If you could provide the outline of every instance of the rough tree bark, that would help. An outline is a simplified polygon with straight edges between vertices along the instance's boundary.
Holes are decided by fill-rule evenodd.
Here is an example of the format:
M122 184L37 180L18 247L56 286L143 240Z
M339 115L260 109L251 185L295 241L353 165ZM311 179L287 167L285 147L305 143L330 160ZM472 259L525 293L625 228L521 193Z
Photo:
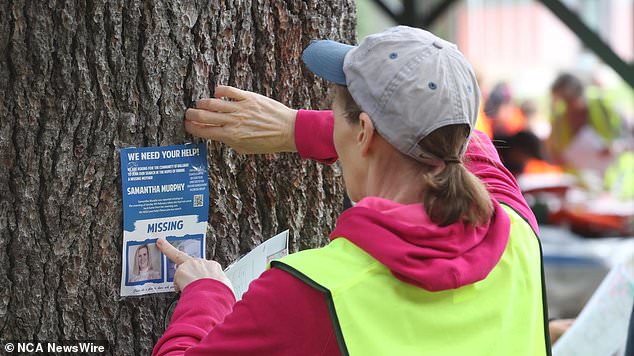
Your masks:
M0 286L0 339L108 339L112 354L148 354L163 330L163 317L171 294L123 300L119 298L122 238L122 208L119 151L121 147L167 145L192 141L183 130L184 109L195 99L208 96L216 83L234 85L268 95L294 107L328 107L327 87L301 67L300 52L313 38L329 38L350 41L354 38L354 0L208 0L204 1L132 0L52 1L0 0ZM293 154L245 157L218 143L209 143L210 207L207 256L226 264L276 232L290 228L293 250L323 244L342 206L342 184L336 168L301 161Z

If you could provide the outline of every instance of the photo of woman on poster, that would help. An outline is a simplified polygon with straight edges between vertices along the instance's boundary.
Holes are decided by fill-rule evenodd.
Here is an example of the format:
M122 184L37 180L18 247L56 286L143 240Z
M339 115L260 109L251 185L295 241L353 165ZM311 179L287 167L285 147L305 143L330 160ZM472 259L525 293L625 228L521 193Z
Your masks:
M153 268L149 245L147 244L142 244L137 248L135 253L132 273L129 282L140 282L142 281L160 279L161 277L161 273Z

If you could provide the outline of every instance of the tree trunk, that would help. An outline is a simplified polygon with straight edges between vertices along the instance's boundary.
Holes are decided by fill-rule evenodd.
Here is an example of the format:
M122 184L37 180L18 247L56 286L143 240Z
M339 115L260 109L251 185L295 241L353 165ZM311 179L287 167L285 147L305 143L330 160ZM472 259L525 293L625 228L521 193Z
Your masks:
M148 354L164 330L164 317L173 293L121 300L119 296L122 240L122 204L119 148L176 144L193 140L183 130L184 110L196 99L209 96L216 83L233 85L265 94L293 107L328 108L327 87L301 66L300 52L313 38L332 38L350 42L354 37L354 0L216 0L198 1L136 0L52 1L4 0L0 6L0 340L106 339L113 354ZM289 227L293 250L324 244L342 206L343 188L337 168L300 161L296 154L241 156L222 144L209 143L210 212L206 255L225 265L276 233Z

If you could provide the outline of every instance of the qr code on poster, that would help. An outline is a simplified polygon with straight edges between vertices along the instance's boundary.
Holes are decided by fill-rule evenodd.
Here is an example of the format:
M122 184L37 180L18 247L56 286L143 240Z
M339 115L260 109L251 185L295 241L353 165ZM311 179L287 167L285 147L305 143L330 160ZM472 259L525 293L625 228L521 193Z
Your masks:
M198 194L193 196L193 207L202 207L203 205L203 196L202 194Z

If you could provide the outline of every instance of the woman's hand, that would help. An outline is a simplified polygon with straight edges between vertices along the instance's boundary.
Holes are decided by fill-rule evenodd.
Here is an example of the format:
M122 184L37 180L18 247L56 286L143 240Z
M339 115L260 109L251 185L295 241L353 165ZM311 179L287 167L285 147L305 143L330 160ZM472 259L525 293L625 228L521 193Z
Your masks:
M571 327L575 319L557 319L549 321L549 330L551 342L553 344Z
M177 249L164 239L162 238L157 240L157 246L166 257L172 261L177 267L174 277L174 287L177 292L185 289L187 285L197 280L207 278L218 280L226 285L233 291L231 283L223 271L220 264L215 261L192 257Z
M218 86L214 94L215 98L210 98L198 100L195 108L186 110L185 128L191 135L224 142L240 153L260 153L295 152L294 131L295 119L297 111L289 108L281 103L262 95L228 86ZM221 99L227 97L230 101Z

